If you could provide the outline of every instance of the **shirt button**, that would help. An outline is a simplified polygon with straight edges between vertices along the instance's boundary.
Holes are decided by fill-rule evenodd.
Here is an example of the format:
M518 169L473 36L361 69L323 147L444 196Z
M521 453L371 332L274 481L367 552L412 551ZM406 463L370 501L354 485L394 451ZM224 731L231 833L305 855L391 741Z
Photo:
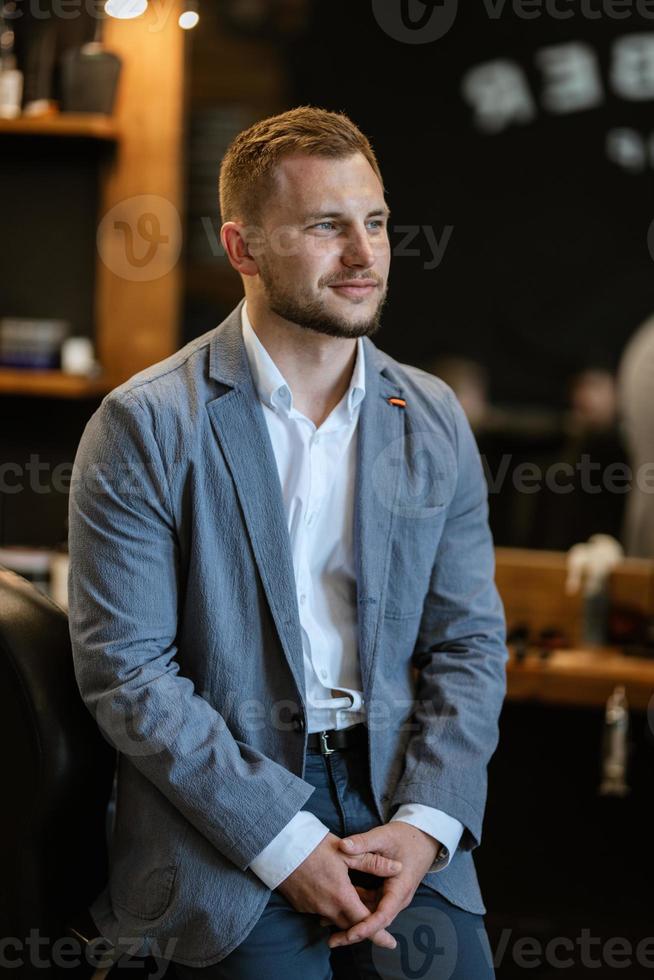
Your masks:
M303 606L305 604L306 600L306 593L305 595L304 593L300 595L300 602Z
M322 669L321 668L320 673L321 678L326 679L328 676L328 674L326 670Z
M320 440L320 436L317 434L316 434L313 439L314 445L315 445L319 444Z
M315 512L311 512L308 517L307 520L307 524L309 525L313 524L316 515Z

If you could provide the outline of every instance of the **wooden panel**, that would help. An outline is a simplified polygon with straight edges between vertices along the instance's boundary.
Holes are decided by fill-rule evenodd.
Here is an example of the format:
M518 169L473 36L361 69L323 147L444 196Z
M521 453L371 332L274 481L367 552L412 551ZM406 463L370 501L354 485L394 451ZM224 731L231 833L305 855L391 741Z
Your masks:
M52 115L39 117L21 117L14 119L0 119L0 135L16 135L89 138L110 141L114 141L118 139L119 132L114 120L104 115L73 113L61 113Z
M636 611L646 616L654 616L654 562L646 559L627 559L620 564L611 575L609 583L609 593L612 604Z
M114 159L106 164L98 239L99 260L96 315L99 358L113 386L139 370L169 355L178 347L182 193L183 89L186 33L177 26L180 0L172 0L164 5L151 5L143 16L129 21L106 19L105 45L124 60L114 117L121 136Z
M570 649L555 650L546 660L541 658L537 649L531 646L525 659L517 663L512 656L507 668L508 696L510 700L530 700L546 703L602 707L617 684L625 685L629 705L646 711L654 694L654 660L623 655L620 650L612 648L583 649L581 645L583 617L583 597L565 595L566 553L497 548L496 553L496 581L505 606L508 628L524 623L535 636L541 629L556 628L566 636ZM654 615L654 562L640 559L626 559L616 567L609 580L609 593L611 604L648 616Z
M496 583L504 604L509 630L520 624L526 624L536 633L543 629L556 628L562 632L570 645L575 646L581 642L582 631L583 597L565 595L566 568L565 553L497 548L496 553Z
M545 662L537 656L529 656L519 664L512 659L507 666L507 697L514 701L531 701L545 703L603 707L616 685L624 685L629 706L641 710L647 710L654 696L654 661L641 658L626 657L616 650L608 649L555 651Z
M534 632L553 627L562 631L571 646L579 646L582 638L583 610L583 597L580 593L571 597L565 594L566 568L566 553L500 548L496 550L496 582L504 603L509 629L524 622ZM609 578L609 594L612 605L619 605L646 616L654 615L654 561L628 558L619 564Z
M87 398L96 396L109 390L105 379L90 379L53 370L18 370L6 368L0 368L0 394L46 396L68 398Z

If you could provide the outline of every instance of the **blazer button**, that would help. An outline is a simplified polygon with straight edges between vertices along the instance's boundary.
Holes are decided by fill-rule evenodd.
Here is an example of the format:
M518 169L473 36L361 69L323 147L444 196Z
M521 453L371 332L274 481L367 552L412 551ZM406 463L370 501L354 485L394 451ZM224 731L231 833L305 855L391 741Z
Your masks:
M291 721L292 721L293 728L295 731L302 732L306 729L306 723L303 715L295 713L292 717Z

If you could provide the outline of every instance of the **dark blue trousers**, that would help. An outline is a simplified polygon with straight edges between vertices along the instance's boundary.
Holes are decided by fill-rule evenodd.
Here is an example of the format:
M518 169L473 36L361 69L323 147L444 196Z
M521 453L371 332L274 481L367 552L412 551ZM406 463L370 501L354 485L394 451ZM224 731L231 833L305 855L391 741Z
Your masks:
M287 980L410 980L489 980L494 977L490 948L482 917L459 909L427 886L420 885L410 906L399 914L388 929L398 941L395 950L380 949L368 941L330 950L326 941L334 927L321 927L318 916L297 913L278 891L273 892L260 918L241 945L220 962L200 969L176 964L178 980L267 980L272 977ZM363 741L361 747L348 748L326 756L313 751L307 755L305 777L316 789L303 808L312 811L339 838L365 831L379 824L371 794L366 748ZM356 878L357 872L350 872L355 884L372 884Z

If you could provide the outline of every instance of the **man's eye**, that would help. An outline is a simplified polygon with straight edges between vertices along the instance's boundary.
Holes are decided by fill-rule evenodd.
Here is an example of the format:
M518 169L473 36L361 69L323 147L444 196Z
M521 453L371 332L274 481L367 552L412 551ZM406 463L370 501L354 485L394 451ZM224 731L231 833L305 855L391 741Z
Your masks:
M368 223L373 229L378 230L383 228L384 224L383 220L379 219L373 219Z
M312 226L315 228L321 229L332 230L335 226L334 222L328 221L324 221Z

